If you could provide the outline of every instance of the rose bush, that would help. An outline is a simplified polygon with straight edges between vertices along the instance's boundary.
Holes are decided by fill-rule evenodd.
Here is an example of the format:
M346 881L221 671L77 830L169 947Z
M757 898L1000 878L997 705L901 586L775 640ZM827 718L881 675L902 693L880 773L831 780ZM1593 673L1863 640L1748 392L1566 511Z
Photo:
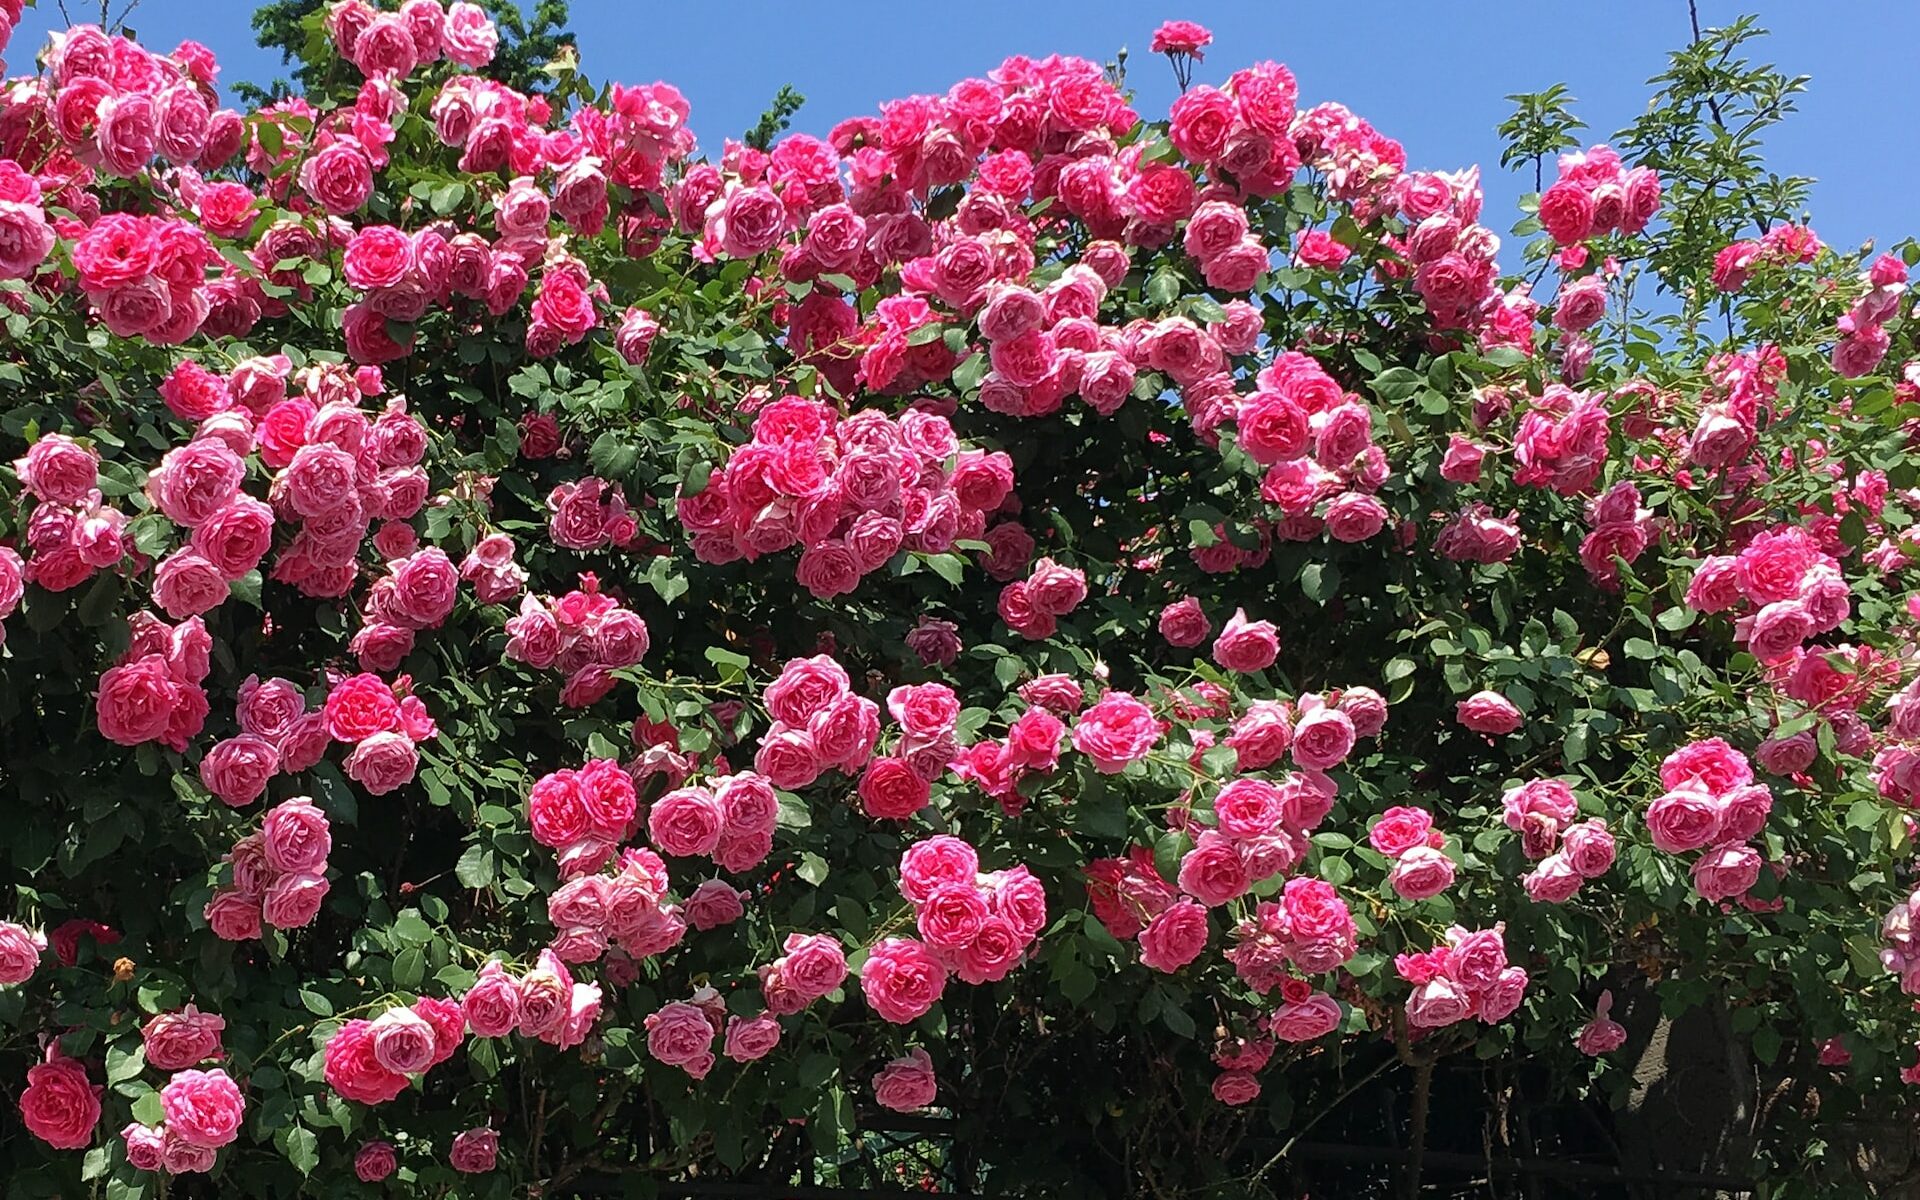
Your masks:
M832 128L696 153L687 103L669 83L596 89L558 60L535 91L488 76L501 33L473 3L340 1L311 19L308 91L244 113L218 107L213 57L192 42L162 55L89 25L60 33L0 98L0 433L10 440L0 578L12 889L0 929L0 1070L26 1132L3 1140L10 1194L371 1194L556 1195L606 1173L784 1179L885 1110L949 1109L989 1190L1049 1196L1276 1186L1241 1139L1302 1129L1341 1097L1343 1072L1463 1056L1545 1063L1568 1090L1624 1095L1615 993L1725 1009L1763 1071L1821 1096L1771 1134L1757 1160L1795 1186L1805 1123L1877 1112L1918 1077L1919 903L1907 871L1920 788L1920 683L1912 680L1916 364L1905 279L1920 250L1846 254L1795 221L1800 186L1713 157L1684 100L1797 86L1757 69L1702 80L1680 63L1616 150L1568 144L1563 121L1515 119L1516 158L1567 151L1503 250L1474 170L1418 170L1390 136L1267 61L1187 86L1211 35L1186 21L1159 32L1183 87L1165 120L1136 113L1120 72L1074 58L1022 59Z

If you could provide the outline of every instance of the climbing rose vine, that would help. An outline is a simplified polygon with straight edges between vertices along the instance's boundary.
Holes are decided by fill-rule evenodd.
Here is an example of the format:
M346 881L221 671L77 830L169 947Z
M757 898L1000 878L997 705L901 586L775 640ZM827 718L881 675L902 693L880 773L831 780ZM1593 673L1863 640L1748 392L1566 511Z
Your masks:
M1723 1005L1763 1072L1815 1083L1821 1121L1868 1112L1919 1078L1920 900L1907 871L1920 778L1911 404L1920 399L1906 278L1918 254L1838 251L1797 218L1792 187L1750 188L1639 123L1608 147L1513 132L1519 157L1558 165L1504 243L1475 169L1440 170L1273 61L1215 71L1230 49L1189 21L1154 34L1181 87L1166 115L1143 113L1117 67L1026 57L811 135L697 146L687 101L670 84L591 86L562 60L529 92L487 75L503 34L473 3L339 1L308 22L326 86L246 113L219 106L214 56L191 41L164 55L89 25L58 33L0 96L0 491L0 723L10 743L0 919L0 1080L25 1130L0 1140L9 1194L206 1195L556 1195L609 1172L780 1179L894 1112L951 1112L991 1191L1032 1196L1162 1194L1158 1178L1259 1189L1266 1177L1229 1151L1243 1131L1284 1134L1337 1101L1345 1072L1471 1056L1547 1063L1568 1088L1620 1095L1641 1012ZM1760 1157L1790 1177L1798 1138L1781 1134Z

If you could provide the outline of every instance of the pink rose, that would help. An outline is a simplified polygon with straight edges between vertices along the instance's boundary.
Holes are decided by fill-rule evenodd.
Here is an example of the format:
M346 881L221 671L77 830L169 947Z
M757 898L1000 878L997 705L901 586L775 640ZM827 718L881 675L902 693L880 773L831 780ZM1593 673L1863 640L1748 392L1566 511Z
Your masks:
M73 1059L60 1057L56 1048L50 1048L46 1060L30 1068L27 1074L27 1085L20 1097L21 1118L28 1131L54 1149L71 1150L85 1149L90 1145L101 1114L100 1087L89 1082L83 1064Z
M1026 594L1029 602L1036 611L1053 616L1067 615L1087 597L1087 587L1084 572L1055 563L1051 558L1043 557L1034 564L1026 586Z
M1611 990L1603 992L1592 1019L1579 1030L1575 1040L1577 1049L1584 1054L1595 1057L1612 1052L1624 1045L1628 1037L1627 1030L1609 1017L1612 1000Z
M1153 970L1171 973L1193 961L1205 947L1209 933L1205 908L1192 899L1178 899L1153 917L1139 935L1143 963Z
M326 877L318 873L299 873L278 876L269 887L261 905L261 916L267 925L283 930L304 927L316 917L330 887Z
M461 1007L468 1026L476 1037L500 1037L511 1033L520 1021L520 995L518 982L506 972L498 960L490 958L480 970L474 984L462 999Z
M1251 1071L1239 1070L1229 1070L1218 1075L1211 1086L1211 1093L1215 1099L1228 1106L1238 1106L1250 1103L1260 1095L1261 1086L1257 1078Z
M261 897L244 895L237 891L222 891L216 893L203 910L203 916L216 936L225 941L244 941L258 938L262 931Z
M216 1148L229 1144L236 1138L244 1112L244 1101L238 1085L222 1070L203 1071L188 1069L180 1071L161 1089L160 1099L168 1133L200 1147Z
M1568 854L1563 851L1551 854L1540 860L1535 867L1522 881L1529 898L1537 903L1565 903L1577 893L1584 879L1574 867Z
M653 803L648 814L648 834L653 843L662 853L677 857L711 855L718 844L725 822L725 811L710 791L701 787L687 787L670 792Z
M1456 704L1456 720L1465 727L1476 732L1497 735L1508 735L1518 730L1523 722L1523 717L1518 707L1505 697L1495 692L1481 691Z
M433 1027L409 1008L396 1007L388 1009L373 1021L371 1029L375 1057L385 1069L402 1074L418 1074L428 1069L434 1061L435 1039Z
M1418 846L1426 846L1433 827L1431 814L1423 808L1396 806L1388 809L1368 832L1369 844L1380 853L1391 858L1397 858Z
M1439 1028L1456 1023L1469 1017L1473 1010L1472 1002L1467 993L1459 984L1443 975L1428 980L1416 986L1406 1005L1408 1023L1415 1028Z
M716 1033L714 1026L703 1009L687 1002L670 1002L644 1019L648 1051L656 1059L665 1064L680 1067L696 1078L702 1078L711 1069L714 1060L710 1049Z
M343 764L348 777L359 783L373 796L385 795L413 780L418 769L419 755L414 741L403 732L382 732L369 737L356 745Z
M1160 739L1162 728L1146 705L1125 692L1109 692L1081 714L1071 733L1074 749L1089 756L1101 773L1117 773L1129 763L1143 758Z
M772 1015L764 1013L751 1019L731 1015L726 1026L722 1053L731 1060L745 1063L763 1058L777 1046L781 1035L781 1028L777 1019Z
M1720 835L1723 817L1721 803L1696 779L1688 779L1654 801L1645 815L1645 823L1656 847L1666 853L1679 854L1702 848L1716 841Z
M1223 743L1237 751L1237 769L1244 771L1264 769L1279 761L1293 741L1292 712L1285 702L1258 700L1250 703L1245 711L1235 722Z
M1291 1043L1297 1043L1314 1040L1336 1030L1344 1019L1340 1004L1325 993L1315 992L1301 1000L1290 1000L1280 1006L1269 1019L1268 1027L1276 1039Z
M22 486L41 502L68 505L80 505L98 484L98 454L63 434L48 434L39 438L29 447L26 455L13 463Z
M40 957L46 948L46 938L37 932L12 922L0 922L0 985L12 985L26 982L37 969Z
M1294 726L1291 752L1295 763L1302 767L1317 771L1333 767L1344 761L1351 752L1356 742L1356 734L1352 720L1344 713L1336 709L1322 707L1304 715Z
M875 1102L894 1111L910 1112L923 1108L932 1103L937 1093L937 1084L930 1057L923 1049L915 1048L906 1056L892 1060L872 1078Z
M917 905L925 902L938 887L947 884L973 886L979 870L978 855L972 846L958 838L942 834L915 843L903 854L900 866L900 890L905 898Z
M1612 868L1616 852L1615 841L1604 820L1593 817L1587 821L1568 826L1562 835L1563 853L1567 861L1583 879L1599 878Z
M1211 625L1197 599L1190 596L1164 607L1159 615L1158 626L1161 636L1171 645L1177 648L1188 648L1201 644L1211 630Z
M121 745L133 746L162 737L182 700L184 689L175 682L165 657L159 654L150 654L129 663L110 669L101 676L96 702L96 720L101 735Z
M128 1161L136 1170L154 1171L162 1169L165 1136L162 1130L141 1125L136 1122L126 1125L121 1132Z
M363 1144L354 1157L354 1170L358 1179L367 1183L379 1183L390 1177L397 1169L397 1154L392 1142L377 1140Z
M489 1127L467 1129L455 1137L448 1152L448 1164L457 1171L464 1173L485 1173L495 1169L498 1147L498 1133Z
M1691 870L1691 878L1696 891L1707 901L1717 902L1742 896L1757 882L1763 862L1757 850L1746 844L1729 842L1715 847L1695 861Z
M156 1015L141 1029L147 1064L155 1069L171 1071L193 1066L206 1059L220 1057L222 1053L221 1037L226 1022L218 1014L200 1012L192 1003L180 1010Z
M1491 1024L1503 1020L1517 1010L1524 996L1528 980L1524 967L1512 966L1504 969L1478 996L1477 1015L1481 1021Z
M927 805L931 798L931 785L899 758L885 757L872 760L865 769L857 789L864 811L876 819L907 820Z
M201 780L214 795L224 803L234 807L240 807L251 803L263 794L269 781L279 769L279 753L273 743L262 737L244 733L235 737L222 740L210 748L200 764L199 773Z
M1182 859L1178 874L1180 889L1210 907L1217 907L1245 893L1249 884L1245 864L1239 852L1228 838L1213 830L1200 833L1195 846Z
M925 1014L938 1001L946 983L946 970L923 943L910 939L888 938L875 945L861 969L861 986L871 1008L883 1019L896 1024L906 1024Z

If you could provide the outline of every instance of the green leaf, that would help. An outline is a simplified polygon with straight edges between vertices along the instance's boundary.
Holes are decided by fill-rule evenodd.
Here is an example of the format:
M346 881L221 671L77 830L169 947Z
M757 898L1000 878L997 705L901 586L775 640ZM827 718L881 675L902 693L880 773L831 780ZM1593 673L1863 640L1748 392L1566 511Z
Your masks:
M402 912L395 921L391 929L392 936L399 941L412 945L423 945L433 939L433 930L419 912L410 909Z
M393 967L393 981L398 987L411 989L418 986L425 977L425 956L418 947L403 950L395 957Z
M1300 578L1302 589L1306 596L1317 603L1324 603L1338 592L1341 577L1338 568L1328 563L1312 562L1303 567Z
M128 1042L123 1041L109 1046L106 1053L106 1075L108 1084L115 1084L138 1076L145 1066L144 1043L132 1041L130 1050Z
M276 1136L276 1141L290 1162L303 1176L310 1175L319 1164L318 1135L303 1125L296 1124L283 1131L284 1138Z
M476 844L465 849L455 866L455 876L462 886L471 889L481 889L492 883L495 876L495 856L490 848Z
M800 863L795 873L803 880L816 887L820 886L828 876L829 870L826 860L821 856L811 851L802 852Z
M316 1016L324 1018L332 1016L334 1011L333 1004L323 995L308 988L300 988L299 995L302 1003L307 1010Z

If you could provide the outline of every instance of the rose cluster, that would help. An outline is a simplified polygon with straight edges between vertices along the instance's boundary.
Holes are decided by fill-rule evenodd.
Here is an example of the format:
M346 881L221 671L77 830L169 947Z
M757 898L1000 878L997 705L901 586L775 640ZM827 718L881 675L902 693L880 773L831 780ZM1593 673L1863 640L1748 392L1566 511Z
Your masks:
M1691 867L1694 889L1709 902L1743 899L1758 879L1763 862L1760 852L1749 843L1764 829L1774 801L1768 785L1756 783L1747 757L1718 737L1689 743L1666 757L1659 771L1666 792L1651 803L1643 820L1656 849L1673 855L1704 851Z
M331 688L322 710L328 734L336 741L353 745L343 764L347 776L362 785L372 795L385 795L413 780L419 765L418 744L438 735L437 725L418 696L412 692L410 676L400 676L390 683L367 671L338 680Z
M615 686L613 671L638 664L651 648L650 632L644 619L601 590L594 574L582 573L577 589L558 597L529 594L523 596L519 613L506 622L507 641L503 656L539 670L558 669L567 676L560 702L570 707L586 707L604 697Z
M96 726L103 737L126 747L154 741L182 753L203 728L210 706L202 684L210 670L212 641L200 617L190 617L175 627L145 611L130 618L131 641L119 664L102 673L95 699Z
M1445 838L1434 826L1432 814L1424 809L1412 806L1397 806L1388 808L1369 830L1368 841L1372 848L1393 861L1387 883L1400 898L1415 901L1430 898L1443 892L1452 884L1456 870L1454 860L1444 851Z
M1436 1029L1474 1018L1491 1025L1508 1018L1520 1005L1529 980L1524 968L1508 965L1503 921L1488 929L1470 931L1457 925L1446 930L1446 943L1424 952L1397 954L1394 965L1399 977L1414 987L1405 1007L1408 1024L1416 1030Z
M902 549L934 555L950 550L957 541L982 537L988 516L1009 499L1013 481L1012 462L1005 453L963 452L947 418L925 408L910 408L896 416L868 409L843 418L823 404L792 395L764 406L755 416L752 442L735 450L698 493L682 493L676 506L680 521L693 533L692 548L702 562L721 563L780 552L797 544L803 548L797 568L798 581L821 600L845 594Z
M209 928L224 941L244 941L262 937L263 926L283 930L302 927L314 921L331 887L325 871L332 846L331 825L325 813L308 798L298 797L279 804L265 814L259 829L236 842L227 857L231 878L227 885L217 889L203 912Z
M915 924L925 951L933 960L965 982L976 985L1001 980L1020 963L1046 923L1046 896L1041 883L1023 866L982 873L977 852L968 842L948 835L936 835L910 845L900 860L900 891L914 908ZM894 959L868 987L888 993L881 1002L897 1014L924 999L930 1007L944 981L913 962L915 951L897 945L888 952ZM932 992L905 1000L900 993L912 991L916 983ZM899 978L908 970L924 976L911 982Z
M242 807L261 797L272 778L278 774L296 775L311 768L323 757L332 737L324 709L307 709L304 691L296 684L280 677L262 681L254 674L240 685L235 713L240 732L214 743L200 760L199 779L217 799L233 807Z
M22 570L15 566L19 552L12 551L0 589L17 607L22 580L55 592L72 589L89 580L98 570L117 566L129 550L125 514L105 503L98 485L98 452L57 432L39 437L13 465L22 488L37 501L25 528L29 556Z
M752 771L714 778L708 784L683 787L662 795L647 811L647 835L657 849L673 858L709 856L721 868L737 872L749 870L763 862L772 850L773 834L780 814L775 780Z
M461 1003L423 995L410 1006L389 1007L373 1020L358 1018L347 1020L334 1031L323 1048L323 1073L328 1084L344 1099L370 1105L386 1103L398 1097L416 1077L453 1056L461 1046L468 1028Z
M582 1043L601 1013L602 993L601 985L573 979L566 963L550 949L541 951L535 965L517 977L509 973L498 959L488 959L458 1006L467 1030L477 1037L503 1037L516 1032L566 1051Z
M1737 612L1735 635L1763 665L1775 665L1794 657L1808 639L1836 628L1849 616L1851 589L1837 562L1808 530L1799 526L1780 526L1758 534L1734 555L1712 555L1698 563L1686 593L1687 606L1704 613Z
M777 789L792 790L809 786L830 769L851 776L867 770L882 732L878 704L853 692L847 671L829 654L788 661L762 696L773 722L755 750L754 769ZM897 688L888 703L907 731L902 746L916 736L935 738L945 728L944 753L924 754L917 761L928 782L944 773L955 746L951 734L959 709L951 691L942 685L926 685L921 689ZM944 693L944 703L936 699L936 693Z

